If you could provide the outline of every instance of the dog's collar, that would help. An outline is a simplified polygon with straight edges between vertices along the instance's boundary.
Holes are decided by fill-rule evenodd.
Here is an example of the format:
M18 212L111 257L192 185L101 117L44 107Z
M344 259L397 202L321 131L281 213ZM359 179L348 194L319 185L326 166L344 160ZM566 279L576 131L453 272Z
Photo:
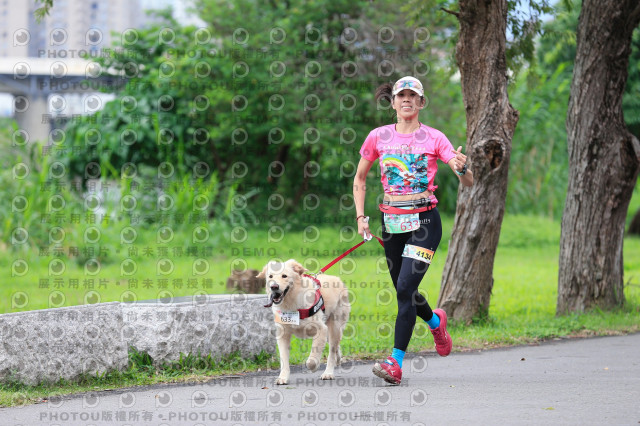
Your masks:
M323 311L325 310L324 301L322 297L320 289L321 285L320 281L316 278L307 274L305 274L302 276L310 278L314 281L317 287L316 289L314 303L310 308L302 309L297 309L300 315L300 319L308 318L312 316L321 310Z

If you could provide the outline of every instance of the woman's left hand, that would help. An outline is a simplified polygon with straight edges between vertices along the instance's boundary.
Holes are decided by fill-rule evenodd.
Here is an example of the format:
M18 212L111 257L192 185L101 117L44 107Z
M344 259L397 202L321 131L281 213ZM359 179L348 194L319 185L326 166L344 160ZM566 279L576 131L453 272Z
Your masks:
M460 172L461 172L466 164L467 160L467 156L461 152L463 146L459 146L458 149L453 151L456 155L454 159L454 170Z
M462 146L459 146L457 150L451 150L455 153L455 157L450 160L448 164L453 171L456 172L459 179L461 183L465 186L473 186L473 175L472 171L468 168L467 163L467 156L462 153ZM464 173L461 176L460 173ZM467 167L465 170L465 165Z

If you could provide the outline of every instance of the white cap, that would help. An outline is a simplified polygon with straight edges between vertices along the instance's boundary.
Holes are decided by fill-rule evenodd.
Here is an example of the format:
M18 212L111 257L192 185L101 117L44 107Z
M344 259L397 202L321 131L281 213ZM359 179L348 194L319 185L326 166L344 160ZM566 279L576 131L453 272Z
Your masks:
M411 90L415 92L421 96L424 96L423 86L419 80L413 77L409 76L405 76L400 79L395 83L393 87L392 94L394 96L401 91L407 89Z

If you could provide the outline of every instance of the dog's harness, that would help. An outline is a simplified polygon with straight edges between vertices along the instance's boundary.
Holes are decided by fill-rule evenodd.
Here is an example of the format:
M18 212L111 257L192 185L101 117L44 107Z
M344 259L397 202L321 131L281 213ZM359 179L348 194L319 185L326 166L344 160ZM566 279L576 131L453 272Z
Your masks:
M310 308L302 309L298 309L300 316L300 320L308 318L312 316L320 310L324 311L325 309L324 301L322 297L320 289L321 285L320 281L314 276L306 274L302 274L305 277L311 278L315 283L317 287L316 289L314 303Z

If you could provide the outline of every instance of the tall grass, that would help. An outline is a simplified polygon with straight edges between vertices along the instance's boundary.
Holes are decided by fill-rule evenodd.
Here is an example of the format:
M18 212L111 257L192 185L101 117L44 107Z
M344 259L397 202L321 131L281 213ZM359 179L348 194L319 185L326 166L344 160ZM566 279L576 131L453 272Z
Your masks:
M155 244L172 241L180 243L183 250L205 241L211 246L224 244L224 230L232 224L250 225L256 223L256 218L250 209L241 206L256 193L239 194L233 184L219 182L215 173L205 177L177 174L163 179L158 168L134 167L116 179L103 177L82 182L69 180L67 167L57 157L55 144L45 147L24 142L10 134L18 130L14 122L12 130L3 129L0 138L0 196L4 201L0 206L0 249L32 257L47 256L55 252L58 256L65 255L82 264L92 257L104 264L115 260L113 254L121 249L128 239L123 237L123 229L136 235L131 242L142 241L151 244L152 236L138 240L138 235L155 234ZM175 234L191 234L190 238L172 239ZM195 237L196 232L207 237L204 239ZM109 169L102 164L101 169Z
M70 183L64 179L65 169L64 165L43 154L40 146L27 143L13 137L8 141L3 137L0 149L0 196L3 201L0 208L0 222L2 233L2 240L15 251L27 250L32 247L46 244L52 217L84 213L83 201L71 190ZM23 229L27 232L17 231L22 235L16 235L16 229ZM17 126L12 129L17 132Z

